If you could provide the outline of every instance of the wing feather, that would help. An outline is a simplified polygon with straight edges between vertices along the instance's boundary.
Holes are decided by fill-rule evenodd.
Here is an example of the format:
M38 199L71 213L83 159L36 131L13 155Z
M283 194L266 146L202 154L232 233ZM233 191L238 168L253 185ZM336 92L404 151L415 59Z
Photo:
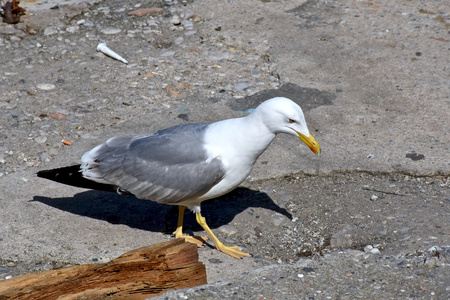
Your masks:
M210 159L203 146L203 137L207 124L189 124L172 127L149 136L121 136L112 138L88 152L82 158L82 171L84 177L98 182L114 184L140 198L156 201L161 203L176 204L188 199L195 198L205 193L222 179L224 175L223 167L221 162L218 158Z

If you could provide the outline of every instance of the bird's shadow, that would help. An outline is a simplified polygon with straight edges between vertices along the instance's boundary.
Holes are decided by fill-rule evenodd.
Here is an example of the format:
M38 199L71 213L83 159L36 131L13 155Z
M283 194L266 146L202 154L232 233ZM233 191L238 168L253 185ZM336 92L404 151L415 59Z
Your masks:
M172 233L175 229L177 224L178 212L178 207L156 203L156 202L138 199L133 196L124 196L113 193L91 190L76 194L72 197L56 198L51 198L40 196L35 196L32 201L36 201L56 208L65 211L82 216L106 221L113 224L122 224L133 228L157 232ZM213 229L231 222L235 216L250 207L260 207L279 213L292 220L292 215L285 209L275 204L271 198L265 193L244 188L238 188L233 191L221 197L211 200L202 203L202 214L206 219L209 226ZM183 230L201 231L203 229L195 222L195 215L186 211Z

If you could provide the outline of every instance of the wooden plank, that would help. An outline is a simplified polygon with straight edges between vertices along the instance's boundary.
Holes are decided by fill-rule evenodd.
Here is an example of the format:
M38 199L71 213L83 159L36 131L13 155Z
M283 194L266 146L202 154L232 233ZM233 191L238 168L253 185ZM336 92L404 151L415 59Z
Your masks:
M6 280L0 282L0 300L10 299L143 299L162 294L168 290L197 286L207 283L205 266L198 259L197 247L193 244L184 242L184 239L174 239L174 240L133 250L107 263L90 264L70 267L62 269L46 271L38 274L28 274Z

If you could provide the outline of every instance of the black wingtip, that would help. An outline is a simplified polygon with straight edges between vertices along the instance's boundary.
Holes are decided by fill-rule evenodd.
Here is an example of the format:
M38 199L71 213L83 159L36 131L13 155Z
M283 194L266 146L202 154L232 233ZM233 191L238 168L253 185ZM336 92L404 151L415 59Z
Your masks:
M37 172L37 176L43 178L63 183L65 183L63 179L79 177L77 175L81 176L80 171L80 169L81 165L71 165L73 166L69 166L55 169L46 170L42 170Z
M84 178L80 170L81 165L73 165L70 166L54 169L38 171L36 174L38 177L43 178L67 185L83 188L98 190L113 192L117 192L117 186L108 184L100 183Z

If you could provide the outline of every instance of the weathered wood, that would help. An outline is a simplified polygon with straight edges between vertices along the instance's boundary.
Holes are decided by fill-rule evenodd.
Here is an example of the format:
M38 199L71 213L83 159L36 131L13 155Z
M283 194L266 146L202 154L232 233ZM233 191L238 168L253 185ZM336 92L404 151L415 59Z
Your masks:
M174 239L174 240L133 250L107 263L92 264L76 266L34 274L29 274L6 280L0 282L0 300L7 299L121 299L142 299L159 295L168 290L196 286L207 283L205 266L198 259L197 247L193 244L184 242L184 239Z

